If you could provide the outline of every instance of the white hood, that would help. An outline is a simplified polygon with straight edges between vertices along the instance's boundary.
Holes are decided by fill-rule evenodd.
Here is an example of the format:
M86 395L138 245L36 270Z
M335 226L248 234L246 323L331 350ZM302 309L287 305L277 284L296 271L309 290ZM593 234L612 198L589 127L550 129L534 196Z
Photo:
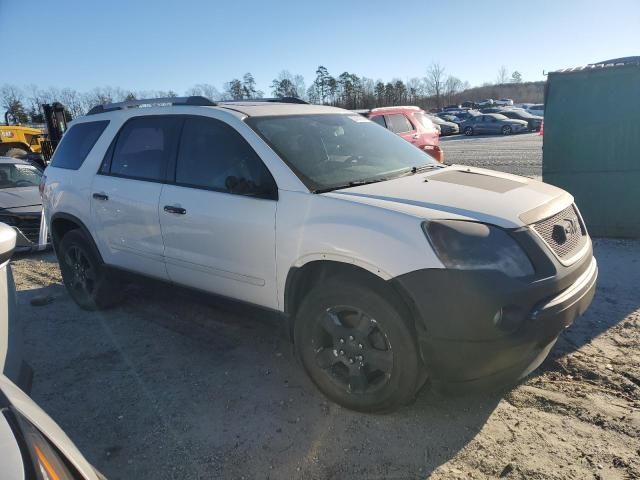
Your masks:
M489 170L456 165L446 168L417 174L388 181L339 190L323 194L334 198L362 203L405 213L426 219L450 219L473 220L496 225L506 228L517 228L548 217L565 208L573 202L573 197L563 190L547 184L524 177Z

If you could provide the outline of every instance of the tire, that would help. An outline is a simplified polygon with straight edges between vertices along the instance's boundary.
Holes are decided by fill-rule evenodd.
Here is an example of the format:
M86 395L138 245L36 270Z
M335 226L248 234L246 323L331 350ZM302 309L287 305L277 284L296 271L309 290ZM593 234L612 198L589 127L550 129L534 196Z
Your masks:
M505 135L510 135L512 134L512 130L511 126L506 125L502 127L502 134Z
M9 157L15 158L19 158L24 156L28 154L28 152L23 149L13 147L15 148L10 148L2 155Z
M473 128L469 126L467 127L465 127L464 132L465 135L468 136L473 136L474 132Z
M80 230L72 230L64 235L56 251L64 284L73 300L83 309L93 311L107 308L117 303L121 298L120 290L112 272L107 269L101 260L94 247L84 233Z
M377 288L372 288L362 281L352 282L330 278L326 283L311 290L304 298L299 308L294 327L294 340L298 356L308 375L321 392L336 403L353 410L365 412L391 411L413 400L424 379L424 370L421 366L412 328L395 303Z

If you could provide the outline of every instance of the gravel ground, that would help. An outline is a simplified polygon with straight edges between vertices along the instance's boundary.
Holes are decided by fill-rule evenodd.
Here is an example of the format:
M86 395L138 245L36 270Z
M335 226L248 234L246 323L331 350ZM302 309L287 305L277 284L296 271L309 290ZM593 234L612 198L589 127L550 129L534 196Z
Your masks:
M32 396L67 432L91 462L112 479L192 479L203 478L260 479L480 479L501 477L511 479L640 479L640 241L595 240L595 251L600 270L599 288L590 310L562 335L548 359L534 374L513 389L482 395L447 398L423 388L413 404L386 416L353 413L325 400L301 371L278 319L267 313L153 282L129 286L123 304L109 311L88 313L76 307L61 284L56 260L52 252L14 259L13 266L18 291L19 311L26 326L26 352L35 372ZM496 162L517 145L539 141L535 135L451 140L444 146L451 162L455 145L460 156L483 142L495 142L495 151L485 151L487 162ZM528 153L516 162L516 169L531 162L537 153ZM34 307L31 299L50 295L52 303Z
M441 138L441 146L445 153L445 162L452 164L461 164L492 169L540 179L542 172L542 136L536 133L528 133L504 137L500 135L467 137L463 135L450 136Z

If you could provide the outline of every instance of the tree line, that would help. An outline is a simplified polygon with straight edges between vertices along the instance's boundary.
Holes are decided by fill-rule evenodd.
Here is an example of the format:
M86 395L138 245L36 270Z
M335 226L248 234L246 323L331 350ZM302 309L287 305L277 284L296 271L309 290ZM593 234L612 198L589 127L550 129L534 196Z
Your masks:
M325 66L318 66L313 81L307 89L303 75L282 71L271 82L270 95L274 97L295 97L307 100L312 103L331 105L349 109L363 109L394 105L416 105L428 110L439 109L446 105L489 98L513 98L521 102L542 102L543 82L523 82L522 75L515 70L510 76L505 66L501 67L494 82L489 82L472 89L468 82L448 74L440 63L434 62L427 68L425 77L416 77L405 80L395 78L389 81L377 80L346 71L333 76ZM0 108L8 112L13 120L22 123L43 123L40 104L58 102L63 104L72 118L83 115L91 108L96 105L145 98L178 97L178 91L147 90L133 91L115 87L99 87L83 92L70 88L42 88L36 85L28 85L23 88L6 84L0 87ZM213 85L206 83L197 84L185 91L184 95L200 95L212 100L245 100L265 97L265 93L258 89L252 73L246 73L241 77L232 79L224 84L221 92Z

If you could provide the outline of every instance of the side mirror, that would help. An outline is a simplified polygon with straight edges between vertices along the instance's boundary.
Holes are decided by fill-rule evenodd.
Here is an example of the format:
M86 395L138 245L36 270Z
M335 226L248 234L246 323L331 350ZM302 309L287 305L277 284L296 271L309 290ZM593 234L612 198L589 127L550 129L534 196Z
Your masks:
M0 223L0 265L3 264L10 259L14 251L16 243L16 233L14 229L5 224Z

